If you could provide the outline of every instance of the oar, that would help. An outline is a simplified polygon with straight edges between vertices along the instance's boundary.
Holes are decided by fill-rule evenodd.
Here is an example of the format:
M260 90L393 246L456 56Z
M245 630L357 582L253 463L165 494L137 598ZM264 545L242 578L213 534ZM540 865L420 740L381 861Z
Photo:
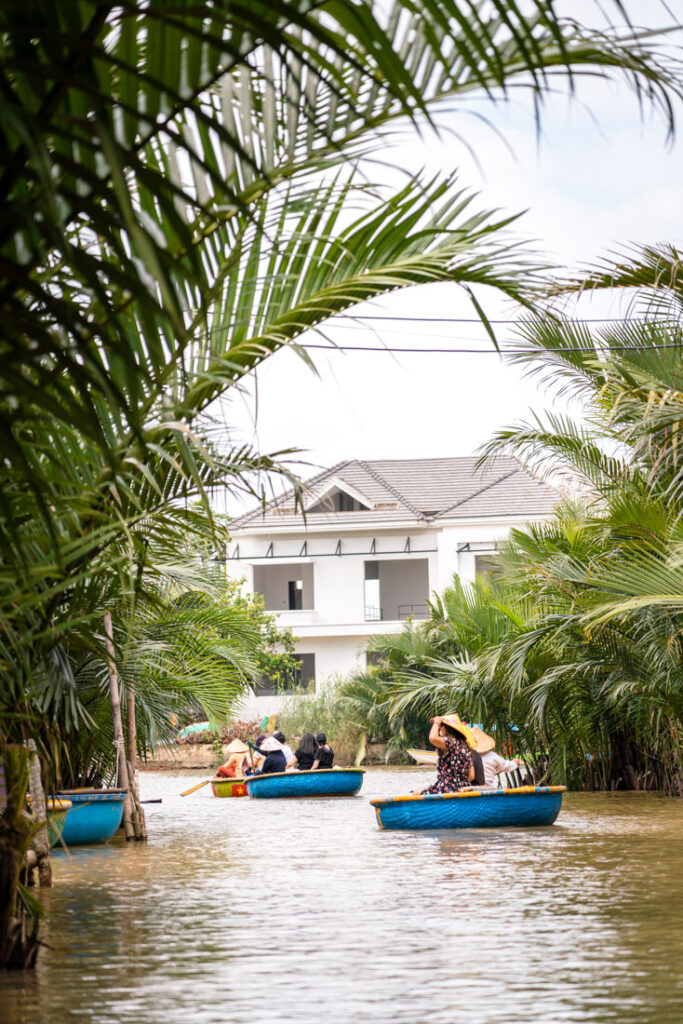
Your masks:
M213 780L211 779L207 779L195 786L181 793L180 796L183 797L188 795L198 790Z

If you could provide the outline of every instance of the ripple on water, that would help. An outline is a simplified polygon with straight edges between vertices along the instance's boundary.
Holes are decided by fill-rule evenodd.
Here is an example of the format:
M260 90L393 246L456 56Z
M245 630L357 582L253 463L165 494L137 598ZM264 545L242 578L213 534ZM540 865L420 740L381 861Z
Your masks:
M162 805L146 805L150 843L86 848L55 857L55 887L48 895L47 943L35 973L0 977L0 1020L20 1024L57 1024L70 1019L102 1024L121 1019L139 1024L190 1022L194 1024L251 1024L257 1018L292 1024L312 1015L332 1024L361 1020L407 1024L450 1024L464 1018L471 1024L679 1023L683 1018L680 912L683 883L683 803L645 794L569 795L557 825L547 829L420 833L382 833L367 799L407 791L427 778L422 771L368 771L361 797L344 800L278 801L216 800L206 788L183 800L178 794L196 779L187 773L142 774L143 798L163 797Z

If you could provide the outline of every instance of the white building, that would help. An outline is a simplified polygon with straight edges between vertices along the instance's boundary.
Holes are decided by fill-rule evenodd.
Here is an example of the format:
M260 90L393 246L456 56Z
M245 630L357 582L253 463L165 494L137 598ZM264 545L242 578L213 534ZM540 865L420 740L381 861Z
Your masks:
M399 632L407 618L425 618L430 593L443 591L457 572L464 581L472 580L510 529L549 517L560 496L511 458L501 458L477 472L475 457L418 460L347 461L319 474L306 485L302 511L295 508L293 491L232 521L226 573L233 579L245 578L247 590L264 596L266 609L276 615L279 625L289 627L297 638L304 683L314 679L317 686L333 673L344 674L365 666L364 646L368 638L379 633ZM251 711L275 710L277 704L266 687Z

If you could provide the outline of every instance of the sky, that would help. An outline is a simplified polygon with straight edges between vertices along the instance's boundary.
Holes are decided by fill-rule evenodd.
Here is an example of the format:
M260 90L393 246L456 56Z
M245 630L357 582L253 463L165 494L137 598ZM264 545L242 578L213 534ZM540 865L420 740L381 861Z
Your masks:
M317 375L294 353L286 350L268 359L248 382L241 395L223 404L221 413L234 439L254 444L264 453L289 448L301 449L302 477L346 459L393 459L472 455L495 431L559 403L495 354L480 324L412 322L417 317L476 318L468 298L453 284L438 284L405 290L364 306L364 312L411 318L411 322L373 321L366 328L346 321L326 332L337 344L429 348L479 348L480 355L313 352ZM471 151L451 136L426 136L382 155L408 169L458 173L460 185L480 193L473 206L515 213L526 211L512 230L559 265L577 270L630 243L683 242L683 217L679 189L683 176L683 137L667 146L664 120L639 113L637 101L624 85L582 84L575 102L560 94L545 104L539 141L529 98L519 95L510 106L495 108L485 101L471 101L441 121L465 137ZM605 294L582 301L576 312L585 317L622 315L623 299ZM510 319L517 311L488 290L479 292L488 316ZM513 325L499 327L502 341L513 339ZM504 142L476 114L489 118ZM679 137L683 131L683 108L679 108Z

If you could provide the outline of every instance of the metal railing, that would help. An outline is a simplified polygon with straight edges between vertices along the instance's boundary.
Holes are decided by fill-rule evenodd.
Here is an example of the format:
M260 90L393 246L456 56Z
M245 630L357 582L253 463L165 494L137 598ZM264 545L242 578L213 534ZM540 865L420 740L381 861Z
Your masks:
M426 619L428 616L428 609L425 603L419 604L404 604L398 606L398 619L401 620L409 618L422 619Z
M365 605L365 621L382 621L384 617L383 615L383 611L380 607L371 605Z

